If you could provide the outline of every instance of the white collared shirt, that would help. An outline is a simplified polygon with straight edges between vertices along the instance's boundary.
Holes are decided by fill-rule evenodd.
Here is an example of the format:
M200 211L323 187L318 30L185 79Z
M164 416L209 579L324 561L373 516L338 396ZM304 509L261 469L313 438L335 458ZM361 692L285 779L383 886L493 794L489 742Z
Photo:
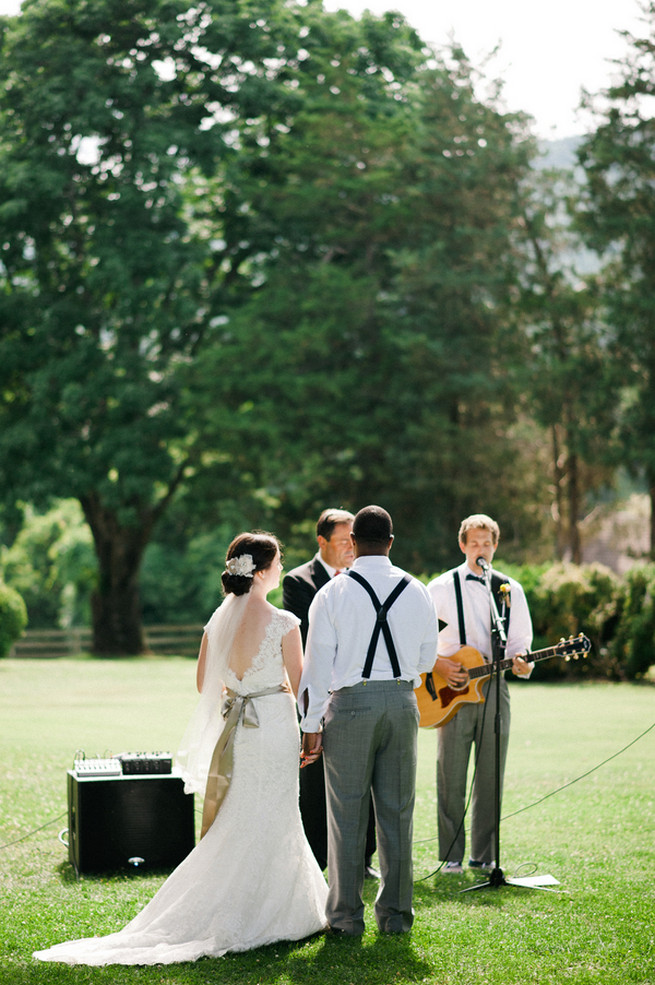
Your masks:
M333 691L360 683L366 657L376 621L376 610L366 590L351 577L344 575L329 581L315 596L309 609L309 626L303 671L299 689L299 708L304 709L303 695L307 692L308 708L301 720L301 729L306 732L317 732ZM436 660L438 632L435 608L424 585L413 578L389 609L388 623L396 649L402 680L411 681L416 688L420 682L420 674L431 670ZM386 555L358 557L351 567L368 581L382 604L406 572L392 564ZM384 639L380 633L370 680L393 679L394 675Z
M324 568L331 579L336 575L337 571L346 570L344 569L335 569L324 560L319 551L316 553L315 558Z
M478 581L467 580L467 574L475 574L466 562L457 568L446 572L429 583L428 590L436 606L440 619L439 654L444 657L452 657L461 646L456 597L454 587L454 571L458 572L461 586L466 638L466 644L478 650L487 661L491 659L491 618L488 589ZM519 653L524 653L531 648L533 631L527 601L522 587L516 580L500 575L510 586L510 615L506 654L509 659Z

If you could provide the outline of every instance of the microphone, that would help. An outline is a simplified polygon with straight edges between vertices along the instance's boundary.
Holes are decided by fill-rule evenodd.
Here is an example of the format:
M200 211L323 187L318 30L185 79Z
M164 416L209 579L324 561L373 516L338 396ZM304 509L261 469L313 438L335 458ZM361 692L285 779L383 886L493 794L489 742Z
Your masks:
M490 565L484 557L481 556L476 559L476 565L482 569L486 574L490 569Z

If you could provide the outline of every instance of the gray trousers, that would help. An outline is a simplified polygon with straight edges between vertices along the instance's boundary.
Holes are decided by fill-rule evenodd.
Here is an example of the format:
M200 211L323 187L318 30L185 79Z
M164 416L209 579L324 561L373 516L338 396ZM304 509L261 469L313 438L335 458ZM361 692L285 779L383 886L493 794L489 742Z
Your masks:
M466 804L467 772L473 748L473 763L478 762L472 792L470 828L471 845L470 858L482 862L496 862L495 817L495 735L496 680L491 678L484 686L485 702L477 704L464 703L450 722L438 729L437 785L438 812L439 856L442 860L463 861L465 856L465 838L464 815ZM500 682L500 703L501 721L500 764L501 796L508 746L511 714L508 684L503 678Z
M412 683L392 680L362 683L333 693L325 716L323 737L328 817L328 894L326 910L329 926L355 936L364 931L364 852L369 806L369 792L372 791L376 819L378 854L381 877L375 908L376 921L381 932L395 933L410 930L413 920L412 898L413 886L412 849L417 754L418 712Z

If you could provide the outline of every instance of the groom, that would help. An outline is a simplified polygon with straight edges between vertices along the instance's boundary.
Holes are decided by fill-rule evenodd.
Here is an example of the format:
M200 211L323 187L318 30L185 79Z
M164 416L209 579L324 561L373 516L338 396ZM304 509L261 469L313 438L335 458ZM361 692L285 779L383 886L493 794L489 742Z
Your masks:
M420 682L420 674L432 669L437 655L437 621L435 608L425 586L390 563L389 555L393 539L391 516L379 506L367 506L356 515L351 536L355 560L349 573L332 580L317 593L310 607L307 649L299 690L304 761L313 762L324 752L328 815L328 883L327 918L331 931L356 937L364 933L363 860L369 797L372 788L377 824L381 882L375 905L376 920L381 933L408 932L413 922L412 893L412 843L418 722L419 718L414 689Z
M322 511L316 525L317 552L311 560L291 570L283 579L283 608L295 614L301 621L300 629L304 648L307 638L309 608L316 593L334 577L350 567L354 558L350 534L355 516L351 512L341 509L328 508ZM327 822L324 774L322 758L300 770L300 809L305 833L319 866L324 870L327 865ZM370 805L365 852L365 873L367 878L377 878L378 874L372 865L372 858L376 850L375 821L373 809Z

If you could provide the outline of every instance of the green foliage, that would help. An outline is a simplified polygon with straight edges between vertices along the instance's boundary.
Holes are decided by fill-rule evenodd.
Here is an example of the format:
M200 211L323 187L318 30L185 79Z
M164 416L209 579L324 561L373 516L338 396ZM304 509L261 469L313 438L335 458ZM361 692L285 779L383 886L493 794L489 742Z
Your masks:
M13 645L21 636L27 625L28 620L26 604L20 594L0 580L0 658L7 657Z
M612 656L627 678L631 680L642 678L655 661L655 564L630 568L622 582L618 599L618 615L616 628L609 647Z
M529 322L524 360L517 370L525 388L525 403L529 413L549 436L550 450L548 468L552 481L556 556L582 562L581 520L588 512L592 495L611 481L622 451L619 433L621 375L614 360L606 357L615 333L604 323L601 296L596 279L588 270L579 273L575 266L585 259L579 233L575 233L571 218L562 208L564 201L576 201L577 181L569 172L534 172L531 176L532 195L525 211L525 263L521 307Z
M22 499L45 509L52 496L79 499L99 563L90 598L96 652L138 652L142 644L140 603L149 622L203 617L213 596L215 558L238 528L267 527L279 533L293 555L307 552L307 523L329 502L355 509L376 500L391 510L399 533L393 558L413 571L451 564L456 547L452 533L462 515L483 508L500 519L508 559L544 556L551 492L543 477L550 464L559 463L564 420L573 526L585 505L581 491L600 480L599 451L608 434L617 437L614 367L629 368L623 402L625 440L635 463L649 461L643 442L651 334L644 300L640 347L612 361L609 375L593 297L525 258L528 177L536 148L522 116L502 112L498 84L487 85L459 48L431 54L400 15L329 13L319 0L211 0L193 8L179 0L99 0L91 5L40 0L3 25L0 100L0 430L1 496L10 508ZM37 619L84 619L81 591L63 613L57 588ZM537 244L548 223L544 210L534 216ZM553 452L544 450L543 427L553 429ZM579 378L594 375L597 385L583 394ZM177 500L173 535L163 526Z
M399 530L393 557L417 571L448 562L452 531L459 517L477 507L479 492L469 475L486 472L499 476L486 492L491 512L512 515L518 548L541 533L543 491L525 460L536 444L522 420L506 425L516 398L507 369L518 348L504 344L508 291L517 274L512 245L519 208L521 179L528 166L532 144L517 137L518 121L475 99L472 69L460 52L451 64L416 71L406 82L406 100L393 97L402 79L391 88L373 71L364 79L354 68L361 56L348 37L339 58L325 67L325 79L303 63L304 102L292 129L275 134L260 165L266 181L248 189L263 221L276 231L276 252L261 261L261 287L217 333L221 340L201 363L189 368L189 391L199 395L194 422L216 454L199 481L209 484L224 471L227 452L248 509L295 547L308 516L316 516L327 501L353 508L370 501L382 502L393 514ZM373 101L370 77L379 85ZM326 82L340 95L332 100Z
M0 571L4 580L20 592L26 603L31 628L62 628L88 625L90 618L89 600L95 583L95 563L90 531L85 523L79 504L74 500L63 500L42 513L29 506L24 508L23 524L10 546L0 549Z
M371 222L366 209L386 184L375 147L405 103L401 91L424 56L418 36L398 17L354 19L343 13L327 14L319 4L214 0L195 9L176 0L134 1L127 8L110 0L65 9L55 0L27 6L2 37L3 54L0 99L0 223L2 250L0 309L0 459L12 465L3 470L2 496L9 504L20 498L42 505L52 495L79 498L93 535L100 570L93 599L94 647L100 652L138 651L141 643L138 610L138 572L153 529L184 482L206 473L206 460L216 464L209 501L213 510L220 489L272 504L276 494L258 466L270 439L282 440L272 418L266 434L249 434L249 447L258 451L245 471L226 430L232 406L219 407L209 442L198 426L197 402L216 401L215 379L194 372L212 351L219 376L241 376L222 335L233 311L262 290L265 270L290 252L340 256L337 225L333 237L313 237L314 215L328 216L334 203L352 196L359 220L338 223L361 241ZM288 146L307 160L321 149L315 140L304 141L323 118L323 149L333 148L321 197L303 178L303 169L287 163ZM351 110L365 127L359 151L370 141L371 186L359 183L360 159L341 155L334 132L349 132ZM249 377L249 391L260 392L267 380ZM290 196L296 181L312 194Z
M655 4L650 0L641 0L640 34L623 33L627 49L619 64L612 86L600 93L597 128L581 145L578 158L585 172L586 188L577 210L577 222L588 244L604 254L605 264L602 281L603 301L615 336L612 343L612 361L622 376L621 436L623 462L637 475L646 477L648 490L655 490L655 448L652 438L655 425L655 304L655 213L652 207L652 183L655 164L655 119L652 112L653 82L655 71ZM655 550L655 512L651 501L651 551Z
M547 568L528 592L535 633L534 649L555 645L560 639L584 633L591 641L593 649L585 659L568 663L561 661L546 661L535 669L536 678L587 677L604 677L615 678L624 674L624 670L616 661L608 648L615 628L620 581L608 568L595 564L582 566L564 563L558 563Z
M184 545L173 543L169 539L153 541L146 552L140 584L143 619L146 625L177 623L197 623L204 624L223 597L220 580L227 548L234 535L222 526L215 531L191 537Z

